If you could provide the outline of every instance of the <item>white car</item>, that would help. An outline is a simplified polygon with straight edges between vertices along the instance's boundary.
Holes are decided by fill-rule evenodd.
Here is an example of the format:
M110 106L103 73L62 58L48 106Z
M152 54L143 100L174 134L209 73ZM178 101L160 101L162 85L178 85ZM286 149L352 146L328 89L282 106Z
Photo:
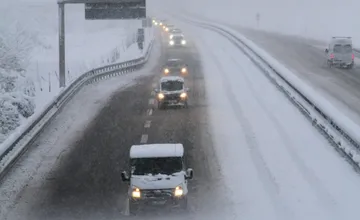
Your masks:
M178 143L161 143L157 144L133 145L130 150L130 165L131 171L129 176L125 170L121 175L123 181L129 182L129 188L128 192L130 213L135 214L140 205L160 205L179 206L183 209L187 209L188 180L193 179L193 171L191 168L187 169L185 168L184 153L184 148L182 144Z
M155 92L158 105L158 109L162 109L167 106L178 105L176 106L180 105L186 108L188 107L188 94L189 88L185 88L185 85L184 78L179 76L165 76L160 79L160 84L158 89L154 89Z
M175 35L170 39L169 40L169 46L172 47L185 47L187 43L183 34L178 34L180 35Z

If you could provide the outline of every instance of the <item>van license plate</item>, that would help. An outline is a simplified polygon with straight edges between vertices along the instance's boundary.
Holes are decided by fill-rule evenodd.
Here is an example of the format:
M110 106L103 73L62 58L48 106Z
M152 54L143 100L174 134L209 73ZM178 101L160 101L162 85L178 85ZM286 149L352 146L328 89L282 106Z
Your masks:
M153 201L152 204L157 205L163 205L167 202L165 201Z

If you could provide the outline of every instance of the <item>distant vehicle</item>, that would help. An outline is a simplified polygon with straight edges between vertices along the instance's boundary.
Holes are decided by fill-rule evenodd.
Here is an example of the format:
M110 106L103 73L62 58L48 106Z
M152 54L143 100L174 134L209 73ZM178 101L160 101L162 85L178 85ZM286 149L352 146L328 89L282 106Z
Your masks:
M169 32L170 36L169 34L170 41L175 35L182 35L182 31L179 29L174 28L176 29L171 29Z
M168 32L176 27L172 24L166 24L166 26L165 31Z
M159 20L159 25L161 26L165 25L166 21L167 20L161 19L163 20Z
M183 75L188 73L188 66L184 63L182 59L168 59L163 67L163 73L166 75L174 74L178 74L180 73Z
M187 43L183 34L179 34L181 35L175 35L172 37L173 38L169 40L169 46L172 47L180 47L178 46L182 47L186 45L186 43Z
M325 50L326 55L327 59L327 63L330 67L335 66L340 67L344 67L349 69L353 68L354 64L354 58L355 58L353 50L352 38L350 37L332 37L332 38L328 46Z
M158 104L158 109L162 109L166 107L167 106L182 106L186 108L188 108L188 94L189 88L185 88L184 78L183 77L175 76L165 76L160 79L160 84L158 89L155 89L157 102Z
M152 22L156 27L158 24L158 22L156 18L152 18Z
M122 180L129 183L128 193L130 214L135 214L140 206L145 205L155 205L178 206L182 209L187 209L188 193L188 180L193 179L193 172L192 168L186 169L184 157L184 146L180 143L163 143L159 144L133 145L130 149L130 175L125 170L121 174Z

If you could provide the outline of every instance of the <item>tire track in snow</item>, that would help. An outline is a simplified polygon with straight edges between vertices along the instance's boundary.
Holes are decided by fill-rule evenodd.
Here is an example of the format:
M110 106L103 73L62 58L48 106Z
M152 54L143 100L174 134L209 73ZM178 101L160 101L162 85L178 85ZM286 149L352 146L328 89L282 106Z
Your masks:
M292 214L289 209L282 200L279 195L280 192L279 185L271 171L267 165L263 156L262 155L257 142L255 133L250 123L236 98L231 84L229 79L226 74L222 74L222 82L226 91L227 96L226 97L229 101L231 107L235 113L236 119L242 128L243 128L244 134L252 160L258 172L261 181L265 190L268 194L279 218L285 220L294 219ZM221 70L223 69L217 58L214 54L214 50L210 50L209 55L211 55L216 66Z

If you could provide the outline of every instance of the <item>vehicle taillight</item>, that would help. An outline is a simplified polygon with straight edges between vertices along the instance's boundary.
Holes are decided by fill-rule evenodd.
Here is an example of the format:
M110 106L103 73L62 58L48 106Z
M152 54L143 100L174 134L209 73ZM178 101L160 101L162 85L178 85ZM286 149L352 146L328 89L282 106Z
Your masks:
M330 54L330 58L333 59L334 59L334 54Z
M352 59L353 61L355 57L353 53L352 55Z

